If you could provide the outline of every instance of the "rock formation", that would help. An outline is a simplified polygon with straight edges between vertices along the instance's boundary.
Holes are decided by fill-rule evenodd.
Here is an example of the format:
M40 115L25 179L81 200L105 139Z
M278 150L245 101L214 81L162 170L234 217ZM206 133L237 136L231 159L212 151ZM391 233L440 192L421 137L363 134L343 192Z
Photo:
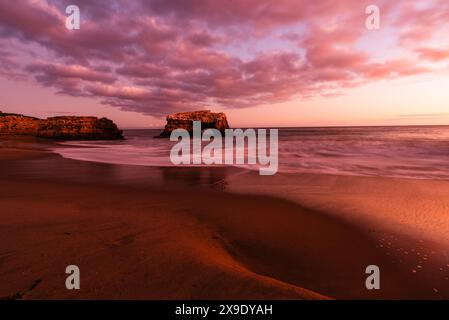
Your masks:
M49 118L40 121L37 136L43 138L62 139L67 140L71 139L84 140L110 140L123 138L122 133L112 121L106 118L86 117L65 116L63 117L55 117Z
M67 116L40 119L16 114L0 113L0 136L24 135L55 139L72 140L102 140L123 139L122 133L112 121L106 118Z
M0 135L36 135L39 125L39 119L22 115L16 114L2 113L0 110Z
M229 127L225 113L214 113L209 110L205 110L201 111L177 113L167 116L167 122L164 131L159 135L163 137L168 137L173 130L180 129L184 129L190 132L194 131L193 130L193 121L201 121L202 129L214 128L224 133L224 130L229 128Z

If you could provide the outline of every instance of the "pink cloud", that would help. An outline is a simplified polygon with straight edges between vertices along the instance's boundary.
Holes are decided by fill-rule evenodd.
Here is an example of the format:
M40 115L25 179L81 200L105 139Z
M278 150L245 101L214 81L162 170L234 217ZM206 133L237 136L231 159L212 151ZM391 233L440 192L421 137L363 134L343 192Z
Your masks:
M446 1L436 1L422 8L405 1L378 1L382 11L382 25L392 29L397 37L398 48L406 51L402 57L389 57L388 51L382 61L375 60L369 50L361 50L359 43L367 34L364 8L370 1L348 0L344 1L268 0L231 1L225 0L162 0L122 2L113 0L105 2L78 0L82 15L82 28L72 32L65 28L64 8L67 3L61 0L35 1L20 2L0 1L0 45L6 48L10 42L20 43L21 52L2 49L0 60L0 76L10 77L14 74L29 74L28 79L42 85L57 88L59 93L100 99L104 104L152 115L160 115L181 109L195 109L217 105L228 107L246 107L285 101L294 97L331 96L346 89L382 79L391 79L434 71L423 65L425 61L441 61L448 58L448 52L425 44L448 18L449 6Z
M30 72L35 73L40 80L45 83L51 83L56 80L66 78L70 78L82 80L87 81L98 81L104 83L111 83L115 82L116 78L107 72L103 72L99 71L80 65L70 65L54 64L36 63L27 66L26 70Z
M427 47L423 48L420 48L416 50L419 54L421 58L436 62L444 60L449 59L449 49L439 49Z

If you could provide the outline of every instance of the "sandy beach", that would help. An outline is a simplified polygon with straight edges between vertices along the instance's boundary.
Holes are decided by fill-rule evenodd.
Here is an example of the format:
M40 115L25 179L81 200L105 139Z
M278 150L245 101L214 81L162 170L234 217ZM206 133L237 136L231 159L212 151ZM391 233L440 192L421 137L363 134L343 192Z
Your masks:
M158 168L103 164L65 159L44 149L49 146L39 141L15 139L4 143L0 151L0 222L0 298L5 299L321 299L368 299L447 298L449 293L447 247L446 237L431 237L447 231L447 208L441 204L442 194L449 191L447 182L403 182L394 194L375 178L316 176L289 177L280 175L277 182L271 181L270 189L279 192L279 196L264 194L264 181L255 182L253 172L231 168ZM405 218L394 207L403 207L399 193L412 189L417 192L424 189L425 183L435 183L439 186L432 201L430 192L419 200L427 201L429 215L418 216L418 208L409 200L409 205L415 207L415 229L400 221ZM65 288L65 267L72 264L80 266L82 290L70 291ZM372 263L381 268L381 290L366 290L365 285L365 268ZM379 191L390 192L391 197L381 203Z

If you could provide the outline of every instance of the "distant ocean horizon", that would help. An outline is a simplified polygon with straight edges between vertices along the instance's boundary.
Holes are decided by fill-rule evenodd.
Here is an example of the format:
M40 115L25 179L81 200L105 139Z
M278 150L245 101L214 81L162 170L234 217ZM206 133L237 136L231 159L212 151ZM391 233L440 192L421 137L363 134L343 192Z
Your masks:
M315 127L279 128L279 173L320 173L327 174L425 179L436 179L449 180L449 126L351 126L346 127ZM165 139L155 139L162 129L128 129L123 131L126 139L122 141L82 141L61 143L54 151L64 157L78 160L120 164L148 166L173 166L169 158L170 149L175 143ZM259 167L248 165L238 166L255 170Z

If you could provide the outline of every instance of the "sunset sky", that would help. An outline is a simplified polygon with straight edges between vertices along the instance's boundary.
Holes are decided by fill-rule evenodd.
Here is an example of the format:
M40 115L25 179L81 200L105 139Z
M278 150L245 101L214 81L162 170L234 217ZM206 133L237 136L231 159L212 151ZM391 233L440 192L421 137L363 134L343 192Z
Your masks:
M166 115L175 112L206 109L227 112L231 126L292 126L449 124L449 0L412 1L408 0L319 0L137 0L133 1L45 0L0 0L0 110L42 117L71 114L107 116L125 128L162 127ZM77 5L81 12L81 30L68 30L65 26L65 7L71 4ZM372 4L380 8L380 30L367 30L365 7Z

